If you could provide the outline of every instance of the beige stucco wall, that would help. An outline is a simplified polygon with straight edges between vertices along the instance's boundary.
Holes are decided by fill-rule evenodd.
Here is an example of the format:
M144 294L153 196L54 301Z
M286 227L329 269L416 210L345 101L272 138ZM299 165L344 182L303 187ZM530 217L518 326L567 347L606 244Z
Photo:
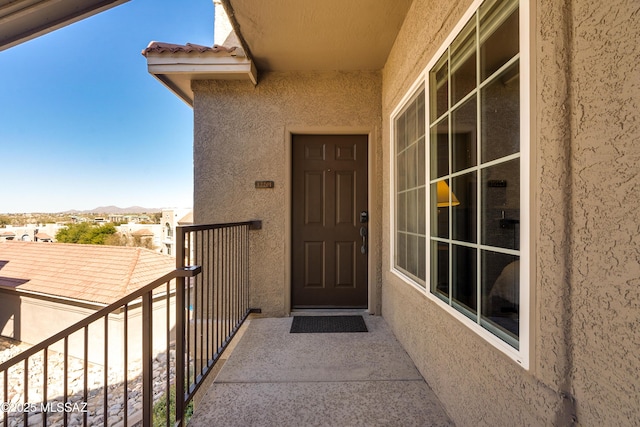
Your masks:
M570 266L573 364L571 389L578 402L578 417L586 425L622 425L629 421L633 424L640 424L640 301L640 244L639 240L640 174L640 68L640 3L636 0L618 0L606 3L574 0L571 5L572 23L570 106L571 151L571 239Z
M605 4L596 0L535 0L533 13L534 109L532 160L532 328L530 369L526 371L390 272L390 246L383 238L383 315L458 425L570 425L574 414L580 426L633 425L640 424L640 256L638 218L640 177L640 75L637 65L640 61L640 4L635 0L614 0ZM383 72L383 161L385 177L389 175L389 115L471 3L467 0L450 1L415 0ZM389 236L390 185L385 179L383 191L384 236Z
M12 338L30 344L36 344L42 341L94 313L96 310L92 308L61 304L52 300L22 295L15 292L0 291L0 335ZM82 351L78 351L78 355L82 355Z
M251 231L250 266L251 306L261 308L265 315L283 316L290 310L289 258L290 218L290 133L354 133L370 135L370 242L370 282L374 289L370 310L377 311L380 280L379 265L381 216L380 185L380 123L381 76L379 72L328 72L324 73L264 73L256 87L247 82L217 81L195 81L192 86L194 91L194 219L196 223L220 223L259 219L263 221L263 230ZM256 180L274 180L274 189L255 189Z
M35 345L95 313L99 307L94 308L68 304L60 300L35 297L0 291L0 335L18 340L28 344ZM120 311L109 316L108 337L108 366L117 373L122 370L124 363L124 312ZM142 347L143 337L141 308L139 304L130 306L128 317L128 363L140 363L142 356ZM159 298L153 302L153 338L152 342L154 354L166 349L166 300ZM100 365L104 365L104 320L98 320L89 325L89 335L88 358L89 362ZM70 335L68 346L69 356L84 360L84 330ZM171 340L175 340L175 298L171 298L169 325L171 329ZM62 340L49 347L53 351L64 352L64 344Z

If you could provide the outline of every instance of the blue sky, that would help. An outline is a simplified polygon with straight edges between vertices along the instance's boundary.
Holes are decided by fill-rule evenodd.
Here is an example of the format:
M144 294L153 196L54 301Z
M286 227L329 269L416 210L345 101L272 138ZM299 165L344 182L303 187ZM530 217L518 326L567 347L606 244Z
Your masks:
M132 0L125 4L17 46L0 52L0 213L37 212L58 212L73 209L84 210L106 205L125 207L136 205L151 208L192 206L193 182L192 175L193 110L147 73L146 60L140 53L152 40L181 44L190 43L213 45L213 4L211 0Z

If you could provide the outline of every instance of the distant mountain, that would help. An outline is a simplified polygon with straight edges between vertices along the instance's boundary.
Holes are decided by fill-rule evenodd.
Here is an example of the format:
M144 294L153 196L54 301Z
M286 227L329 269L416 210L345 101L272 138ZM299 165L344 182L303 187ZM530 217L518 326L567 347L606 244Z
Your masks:
M157 213L163 211L159 208L147 208L138 206L134 206L122 208L115 206L103 206L90 210L81 211L75 210L71 210L64 213L71 214L121 214L144 213Z

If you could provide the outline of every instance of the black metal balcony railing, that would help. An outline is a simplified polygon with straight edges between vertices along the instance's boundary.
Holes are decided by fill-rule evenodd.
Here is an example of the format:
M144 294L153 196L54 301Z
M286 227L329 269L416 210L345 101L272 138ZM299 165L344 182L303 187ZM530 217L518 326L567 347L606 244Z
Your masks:
M8 360L0 364L0 427L39 425L47 426L142 425L184 425L187 409L195 394L243 322L253 310L249 308L249 230L259 228L259 221L229 224L178 227L176 234L176 270L160 278Z

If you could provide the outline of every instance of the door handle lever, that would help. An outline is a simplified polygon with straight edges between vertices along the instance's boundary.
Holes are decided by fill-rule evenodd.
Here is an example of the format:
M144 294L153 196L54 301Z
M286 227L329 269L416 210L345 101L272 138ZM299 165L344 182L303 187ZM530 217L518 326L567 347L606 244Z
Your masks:
M367 227L363 226L360 229L360 235L362 238L361 254L366 254L367 252L367 239L368 231Z

